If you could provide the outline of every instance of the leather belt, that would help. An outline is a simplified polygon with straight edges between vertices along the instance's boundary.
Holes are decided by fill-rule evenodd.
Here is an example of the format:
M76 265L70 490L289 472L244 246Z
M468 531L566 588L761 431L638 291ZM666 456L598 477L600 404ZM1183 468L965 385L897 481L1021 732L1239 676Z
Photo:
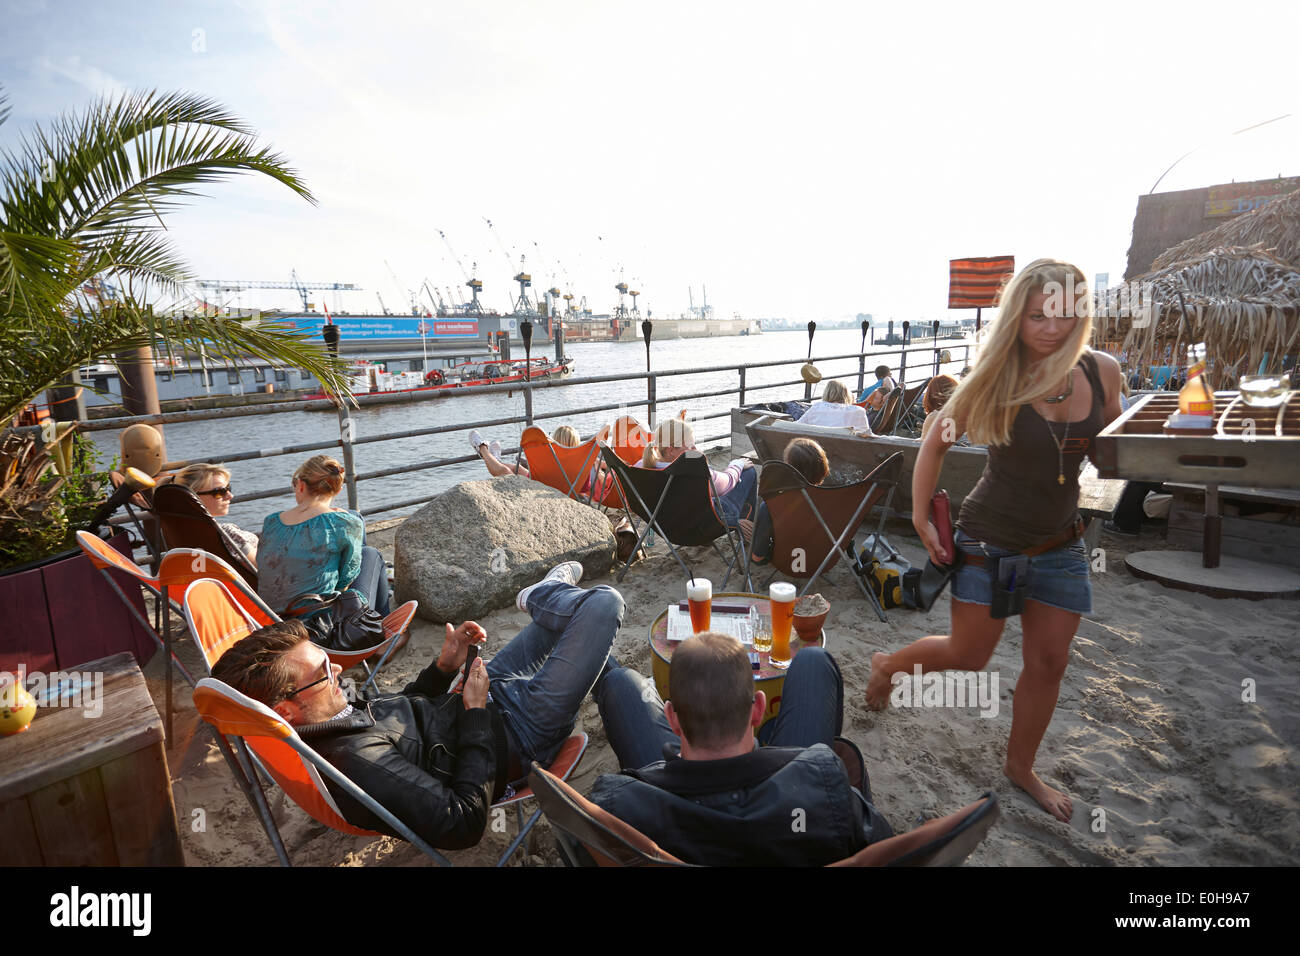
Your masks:
M1081 517L1077 517L1069 528L1041 544L1022 552L1027 557L1033 557L1059 547L1075 540L1083 535L1085 528L1085 523ZM967 553L964 557L964 564L976 567L985 567L987 556L982 554L971 554Z

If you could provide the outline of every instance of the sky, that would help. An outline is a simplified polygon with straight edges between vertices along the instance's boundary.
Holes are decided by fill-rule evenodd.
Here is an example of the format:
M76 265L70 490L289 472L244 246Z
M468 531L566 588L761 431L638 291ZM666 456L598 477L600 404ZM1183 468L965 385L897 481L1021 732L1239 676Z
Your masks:
M1300 174L1300 90L1293 71L1300 4L1251 2L945 3L525 0L334 3L195 0L0 0L0 79L13 112L0 131L0 147L48 119L126 90L183 90L214 98L244 119L299 172L319 202L314 206L265 177L246 176L203 187L204 197L166 219L195 276L206 278L357 283L364 292L324 294L332 311L402 310L425 279L446 298L475 269L487 307L509 310L522 254L537 291L555 284L600 313L613 309L620 278L641 291L641 310L673 317L706 292L719 317L949 319L971 315L945 309L949 259L1012 254L1020 265L1045 255L1075 261L1086 274L1122 278L1139 194ZM234 295L229 304L297 307L298 295L288 291Z

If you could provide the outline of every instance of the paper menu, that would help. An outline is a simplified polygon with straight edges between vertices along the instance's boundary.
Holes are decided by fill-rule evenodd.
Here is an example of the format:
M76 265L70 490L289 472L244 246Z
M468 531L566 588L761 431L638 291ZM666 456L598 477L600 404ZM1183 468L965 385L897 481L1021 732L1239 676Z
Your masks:
M753 640L752 614L719 613L715 609L711 614L709 630L735 637L743 644L752 646ZM667 616L667 641L676 643L693 636L693 629L688 611L674 604L669 606Z

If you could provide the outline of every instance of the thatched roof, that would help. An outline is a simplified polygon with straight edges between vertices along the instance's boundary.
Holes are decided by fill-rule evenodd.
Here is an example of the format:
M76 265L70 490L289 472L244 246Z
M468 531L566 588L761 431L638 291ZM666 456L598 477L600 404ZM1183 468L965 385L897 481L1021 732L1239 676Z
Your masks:
M1235 217L1214 228L1174 245L1158 256L1151 265L1152 273L1222 247L1247 247L1261 249L1295 268L1300 268L1300 189L1269 202L1250 212Z
M1109 310L1103 306L1097 319L1097 337L1106 341L1122 333L1130 365L1162 364L1167 346L1172 346L1171 362L1182 365L1188 344L1204 341L1217 368L1254 369L1267 351L1271 365L1278 364L1281 356L1300 347L1300 269L1257 248L1223 247L1150 272L1132 281L1142 285L1142 301L1151 305L1151 321L1135 321L1132 316L1112 317L1117 310L1116 289L1110 290ZM1188 311L1185 317L1181 310L1179 292Z

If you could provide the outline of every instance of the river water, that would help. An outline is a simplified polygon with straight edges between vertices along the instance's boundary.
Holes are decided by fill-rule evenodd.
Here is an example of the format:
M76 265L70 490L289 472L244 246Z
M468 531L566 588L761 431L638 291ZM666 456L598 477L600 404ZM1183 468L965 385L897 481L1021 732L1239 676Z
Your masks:
M334 412L294 412L166 425L165 434L169 460L210 458L257 449L339 439L339 421ZM353 409L356 437L524 415L523 390L512 393L439 399ZM651 366L656 372L780 360L803 360L809 351L806 331L651 342ZM289 478L306 453L230 463L235 496L228 519L246 529L259 532L264 516L293 505ZM359 509L365 514L377 513L388 503L436 494L463 480L487 477L485 467L477 461L363 481L358 484ZM359 474L403 465L471 454L466 431L355 445L354 462ZM736 395L677 401L672 396L739 387L736 371L675 375L657 380L657 419L688 411L688 416L726 411L736 404ZM646 381L633 379L566 388L542 388L533 393L534 414L623 402L629 403L629 412L645 423L647 409L630 405L646 398ZM645 372L647 352L643 343L566 343L566 352L575 359L574 377ZM859 329L818 330L813 355L854 354L855 358L816 362L826 381L837 376L853 391L857 386ZM798 365L748 370L746 402L803 399L801 384L761 390L762 385L798 379ZM573 425L585 439L619 414L615 412L574 414L538 422L548 432L564 422ZM729 418L716 418L695 423L697 442L703 446L720 444L700 440L730 433ZM909 384L929 374L934 353L916 348L909 352ZM118 455L118 431L90 432L106 463ZM498 439L505 448L517 446L523 425L483 429L485 440ZM954 374L964 363L962 342L942 342L956 361L942 370ZM284 495L241 503L240 493L284 488ZM866 382L875 381L870 369L887 362L897 371L897 351L877 362L868 354ZM414 511L408 508L375 515L383 519Z

